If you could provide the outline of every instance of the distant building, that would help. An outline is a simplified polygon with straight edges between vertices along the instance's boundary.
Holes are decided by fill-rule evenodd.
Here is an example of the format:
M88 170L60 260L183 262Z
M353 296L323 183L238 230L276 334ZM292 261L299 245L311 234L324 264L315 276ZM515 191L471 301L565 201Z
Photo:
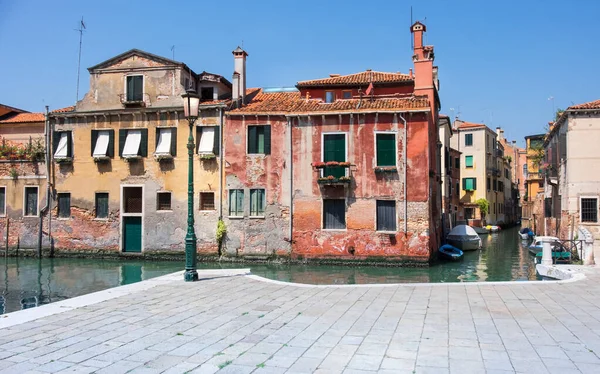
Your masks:
M536 206L537 194L543 191L544 184L544 180L539 171L539 167L543 159L544 150L543 145L545 134L537 134L525 137L526 143L526 168L523 172L526 174L525 187L525 194L523 200L523 208L522 217L526 220L528 225L537 233L539 230L539 224L536 220L536 217L540 218L543 206L538 202Z
M440 163L442 183L440 192L442 197L442 222L445 226L445 234L450 229L457 224L457 220L464 220L462 212L462 208L460 208L460 187L456 184L460 178L460 152L452 148L450 139L454 134L449 116L439 115L439 122L440 158Z
M498 127L496 130L499 143L504 147L504 165L502 173L504 178L505 200L504 206L505 218L505 222L510 224L514 223L521 218L522 206L522 196L519 187L522 183L524 186L523 167L524 162L518 155L526 150L517 147L515 140L511 142L506 139L502 128Z

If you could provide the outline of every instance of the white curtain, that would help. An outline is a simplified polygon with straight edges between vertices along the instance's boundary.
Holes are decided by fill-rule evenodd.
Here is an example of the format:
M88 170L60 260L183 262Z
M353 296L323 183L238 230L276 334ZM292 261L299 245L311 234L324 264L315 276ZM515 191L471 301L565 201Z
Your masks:
M109 131L99 131L94 150L93 155L93 157L103 157L107 156L107 153L109 141Z
M199 143L198 152L200 154L204 154L208 153L211 154L213 153L215 128L213 127L201 127L201 135Z
M68 152L67 154L68 149L67 145L68 139L68 134L65 132L61 132L60 135L60 139L56 151L54 155L55 158L64 158L68 157Z
M156 154L170 154L171 146L171 129L159 129L159 137L158 144L156 150Z
M128 130L127 135L122 155L124 157L134 157L138 156L141 140L141 130Z

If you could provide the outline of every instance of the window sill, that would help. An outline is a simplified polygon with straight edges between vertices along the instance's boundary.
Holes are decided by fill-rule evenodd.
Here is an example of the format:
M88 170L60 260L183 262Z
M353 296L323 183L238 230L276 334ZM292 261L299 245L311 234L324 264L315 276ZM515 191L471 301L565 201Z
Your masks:
M321 231L330 232L346 232L348 231L347 228L343 229L328 229L322 228Z
M72 163L73 159L72 157L54 157L54 161L57 163Z
M249 216L250 219L263 219L263 220L267 217L265 216Z
M156 212L159 213L171 213L174 211L171 209L157 209Z
M154 156L155 160L159 161L168 160L172 160L173 158L174 157L170 154L154 154Z
M93 156L94 163L95 162L104 162L110 160L110 157L106 156Z
M245 219L244 218L244 216L228 216L228 219L239 220Z
M109 221L109 218L94 218L93 221Z
M207 213L216 212L216 209L200 209L199 212L202 213Z
M39 218L39 215L26 215L24 216L22 217L24 218Z
M397 231L382 231L376 230L377 235L378 234L389 235L396 235L397 233Z

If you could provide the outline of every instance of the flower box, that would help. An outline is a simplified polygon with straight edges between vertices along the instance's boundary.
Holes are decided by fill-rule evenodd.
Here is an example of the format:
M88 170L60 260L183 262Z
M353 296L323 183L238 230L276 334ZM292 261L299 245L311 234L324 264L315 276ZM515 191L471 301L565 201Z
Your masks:
M169 153L161 153L159 154L154 154L155 161L156 160L160 162L161 161L172 160L173 158L173 156Z
M327 161L329 162L315 162L311 165L317 169L322 169L327 167L330 168L340 167L345 168L349 168L352 164L349 162Z
M216 159L216 155L211 153L206 153L202 154L199 154L199 159L202 160L214 160Z
M374 173L392 173L397 172L397 168L392 166L381 166L379 167L375 167L374 171L376 172Z
M54 159L56 163L63 164L65 164L72 163L73 159L70 157L62 157L60 158L56 158Z
M351 178L346 176L343 176L339 178L336 178L332 176L327 176L329 177L322 177L317 179L317 183L320 184L348 184L351 182Z
M94 162L98 163L103 162L105 162L109 160L110 158L107 156L94 156L93 158Z

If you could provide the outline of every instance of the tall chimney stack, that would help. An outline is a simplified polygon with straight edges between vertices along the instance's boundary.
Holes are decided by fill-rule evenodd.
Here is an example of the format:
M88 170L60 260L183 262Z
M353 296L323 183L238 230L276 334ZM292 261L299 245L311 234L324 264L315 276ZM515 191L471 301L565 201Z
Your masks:
M433 66L434 57L433 46L423 46L423 35L426 30L426 26L420 22L415 22L411 27L411 32L413 35L413 40L414 48L413 52L414 74L414 94L420 96L428 96L430 102L434 103L434 91L437 85L437 71Z
M248 55L242 48L238 46L232 53L234 56L234 69L232 87L232 100L236 103L237 108L245 104L246 88L246 58Z

